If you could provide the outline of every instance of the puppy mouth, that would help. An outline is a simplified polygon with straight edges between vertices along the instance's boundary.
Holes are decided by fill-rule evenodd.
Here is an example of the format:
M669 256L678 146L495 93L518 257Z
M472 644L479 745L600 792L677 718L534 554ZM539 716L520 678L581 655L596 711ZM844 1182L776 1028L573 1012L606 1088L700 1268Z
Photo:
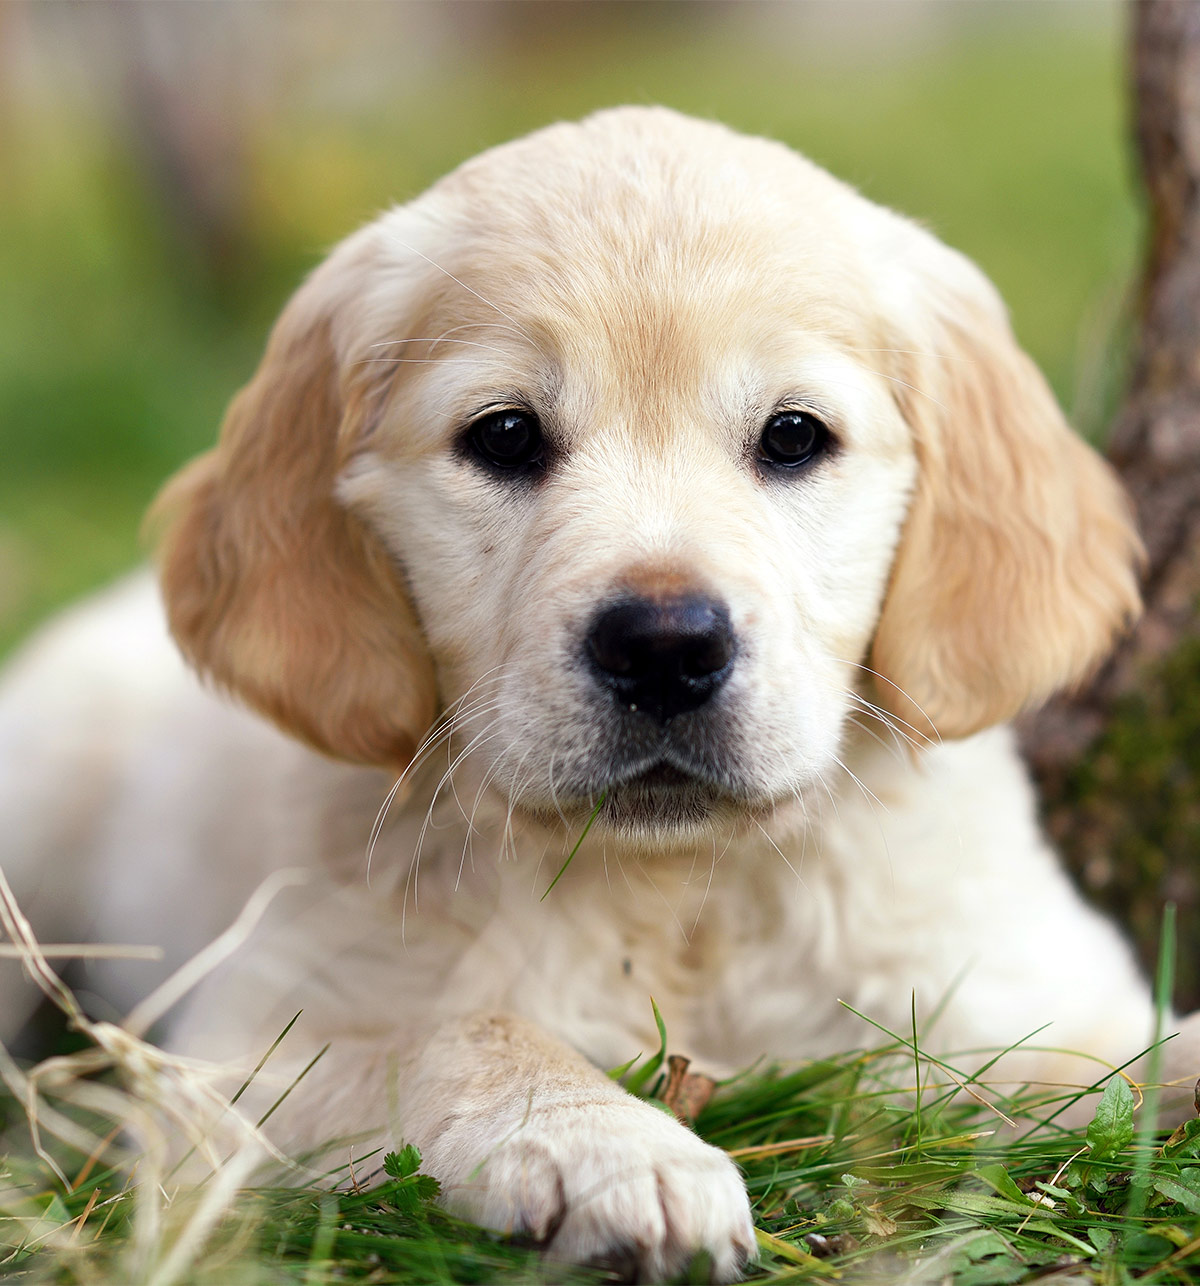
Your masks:
M647 768L623 782L619 783L619 788L628 788L633 787L651 791L683 788L694 789L706 785L697 776L666 761L662 761Z
M703 833L720 820L735 822L770 808L770 801L742 776L735 756L736 738L718 736L718 731L687 716L665 729L637 716L599 738L569 770L556 774L548 797L535 791L511 801L519 811L552 828L565 824L569 830L588 824L638 842L656 842Z

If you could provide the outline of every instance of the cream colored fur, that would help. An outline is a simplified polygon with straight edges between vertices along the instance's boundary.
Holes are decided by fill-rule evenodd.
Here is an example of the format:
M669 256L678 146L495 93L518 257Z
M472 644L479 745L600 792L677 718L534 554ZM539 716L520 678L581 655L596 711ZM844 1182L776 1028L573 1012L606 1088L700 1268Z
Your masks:
M298 1009L304 1013L270 1067L284 1082L327 1042L330 1048L271 1122L288 1151L417 1143L453 1207L496 1227L528 1230L568 1259L631 1255L644 1278L678 1272L701 1247L728 1280L754 1248L746 1198L730 1160L599 1072L656 1044L648 997L659 1003L674 1047L717 1076L765 1059L808 1059L878 1039L840 1000L894 1030L907 1029L914 995L927 1046L964 1062L1052 1025L992 1076L1085 1081L1146 1047L1153 1027L1149 994L1117 932L1080 902L1039 833L1031 791L1002 720L1085 674L1137 610L1137 541L1115 479L1067 427L1040 376L1015 344L994 290L968 261L781 146L655 109L624 109L548 129L483 155L341 244L287 305L257 376L233 405L217 448L171 483L158 508L167 617L191 665L280 726L281 732L193 678L168 638L150 581L134 579L51 625L13 666L0 697L4 864L45 936L165 941L180 956L219 930L266 872L288 865L310 872L174 1027L174 1045L250 1066ZM739 652L698 740L709 785L686 818L624 811L611 767L630 755L627 729L578 657L588 619L615 593L664 585L715 595L728 606ZM463 454L463 427L496 403L535 409L553 446L543 481L516 487ZM837 449L798 476L769 476L753 460L762 424L781 405L808 409L831 427ZM121 1004L148 986L129 966L98 981ZM540 899L609 786L609 800L558 886ZM404 779L366 862L375 814L401 771ZM1194 1037L1169 1070L1193 1075Z

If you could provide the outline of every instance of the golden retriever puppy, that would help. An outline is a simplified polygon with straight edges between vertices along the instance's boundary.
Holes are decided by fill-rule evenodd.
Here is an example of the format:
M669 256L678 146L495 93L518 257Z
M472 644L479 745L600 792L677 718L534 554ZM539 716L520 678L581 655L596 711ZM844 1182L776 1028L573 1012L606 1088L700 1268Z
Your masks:
M657 109L620 109L544 130L480 156L339 245L284 309L257 374L232 404L218 445L172 480L159 502L161 589L179 660L149 581L133 580L51 628L13 668L0 707L5 864L43 933L199 945L272 868L308 867L309 884L279 901L238 956L207 982L170 1037L178 1048L251 1066L297 1011L304 1012L266 1069L284 1081L329 1046L270 1123L289 1153L418 1145L449 1206L495 1228L525 1230L571 1261L624 1256L644 1279L675 1274L704 1249L719 1280L734 1279L755 1245L745 1191L730 1159L604 1074L656 1042L648 997L657 999L674 1045L715 1076L766 1058L802 1060L873 1040L842 1000L893 1030L940 1011L923 1039L947 1057L1017 1044L1048 1023L1039 1043L1118 1063L1149 1044L1154 1020L1148 991L1117 932L1080 902L1043 840L1005 720L1086 673L1137 611L1138 540L1114 476L1070 430L981 273L918 226L873 204L785 147ZM1091 1081L1096 1068L1062 1053L1021 1047L999 1075ZM122 1003L147 984L125 971L105 984Z

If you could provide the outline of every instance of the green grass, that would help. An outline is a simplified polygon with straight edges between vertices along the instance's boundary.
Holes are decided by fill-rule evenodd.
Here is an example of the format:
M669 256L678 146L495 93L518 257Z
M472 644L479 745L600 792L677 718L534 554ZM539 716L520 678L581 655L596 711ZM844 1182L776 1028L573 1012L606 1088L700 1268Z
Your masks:
M1183 1282L1200 1272L1200 1119L1190 1118L1170 1137L1134 1131L1134 1103L1142 1096L1117 1072L1075 1092L1002 1094L979 1079L971 1100L931 1061L902 1039L886 1047L787 1069L760 1070L722 1086L696 1123L699 1133L739 1161L753 1202L760 1252L751 1280L826 1283L840 1281L943 1282L983 1286L1054 1279L1074 1283ZM157 1255L138 1248L136 1194L126 1175L73 1162L80 1179L65 1185L29 1159L12 1159L0 1185L10 1220L0 1222L0 1271L21 1280L88 1284L120 1280L245 1283L606 1281L604 1272L545 1264L530 1244L466 1225L437 1208L437 1183L421 1175L413 1148L389 1157L383 1181L361 1188L355 1178L379 1165L365 1158L311 1189L257 1187L239 1193L213 1231L168 1271L169 1253L204 1194L169 1191ZM1082 1098L1093 1118L1086 1129L1062 1129L1055 1116ZM914 1096L913 1059L920 1070L920 1093Z

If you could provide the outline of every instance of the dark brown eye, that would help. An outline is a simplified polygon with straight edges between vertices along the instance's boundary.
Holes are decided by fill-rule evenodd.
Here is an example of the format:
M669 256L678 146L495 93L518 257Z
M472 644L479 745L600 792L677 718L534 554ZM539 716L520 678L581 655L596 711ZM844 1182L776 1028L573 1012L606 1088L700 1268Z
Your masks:
M466 441L471 451L481 460L494 468L506 470L522 470L541 463L544 458L544 443L538 418L530 411L515 409L506 409L488 414L475 421L469 428Z
M827 427L811 413L800 411L785 411L773 415L764 426L759 443L760 461L788 468L795 468L806 464L827 450L831 442L831 434Z

